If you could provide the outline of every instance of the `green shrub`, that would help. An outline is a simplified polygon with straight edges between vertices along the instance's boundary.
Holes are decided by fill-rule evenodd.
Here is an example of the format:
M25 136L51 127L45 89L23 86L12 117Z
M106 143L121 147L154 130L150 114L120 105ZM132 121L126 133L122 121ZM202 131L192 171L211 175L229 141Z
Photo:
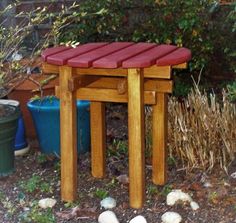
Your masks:
M82 2L78 11L74 14L73 21L73 25L67 27L60 32L60 37L62 42L73 41L78 41L82 43L86 42L109 41L141 41L161 43L174 44L187 47L192 50L193 58L190 64L190 69L199 71L202 67L209 67L212 62L213 54L219 50L228 54L232 54L231 45L233 41L232 34L235 30L232 28L234 24L235 9L231 6L221 14L221 22L216 24L215 22L215 13L218 13L219 4L212 4L216 1L208 0L168 0L135 0L100 0L98 1L88 0ZM227 34L222 36L222 32ZM232 67L230 63L228 67Z
M235 81L231 84L227 85L228 95L229 98L231 102L236 102L236 81Z

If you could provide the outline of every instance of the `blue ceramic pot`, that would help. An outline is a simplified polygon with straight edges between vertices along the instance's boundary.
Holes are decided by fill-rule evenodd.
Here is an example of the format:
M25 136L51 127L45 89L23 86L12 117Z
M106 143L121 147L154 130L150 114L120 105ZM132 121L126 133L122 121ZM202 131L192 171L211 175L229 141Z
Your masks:
M60 103L59 99L53 96L49 96L42 99L38 99L28 102L27 106L32 116L40 146L41 151L46 154L52 154L60 155ZM77 145L78 153L84 153L90 150L90 120L89 109L90 103L87 101L81 101L77 100L77 140Z

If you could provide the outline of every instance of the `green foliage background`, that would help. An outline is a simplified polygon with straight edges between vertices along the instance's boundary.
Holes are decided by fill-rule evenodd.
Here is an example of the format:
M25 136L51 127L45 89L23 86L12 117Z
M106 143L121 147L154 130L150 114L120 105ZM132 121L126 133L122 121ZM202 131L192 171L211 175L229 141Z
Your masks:
M236 45L235 40L235 23L236 5L232 4L228 6L220 6L216 1L210 0L119 0L101 0L97 1L91 0L81 1L79 10L73 13L73 24L60 31L60 40L64 42L71 41L78 41L82 43L88 42L107 41L140 41L173 44L190 48L194 57L190 63L190 70L199 72L202 69L215 71L215 64L224 69L230 72L235 70L234 62ZM220 59L220 64L216 61Z

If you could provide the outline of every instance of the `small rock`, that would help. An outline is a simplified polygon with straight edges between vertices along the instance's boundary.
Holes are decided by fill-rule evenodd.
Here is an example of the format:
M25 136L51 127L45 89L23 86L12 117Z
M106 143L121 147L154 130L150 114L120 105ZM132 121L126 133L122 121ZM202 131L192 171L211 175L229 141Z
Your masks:
M192 210L196 210L200 208L197 202L192 201L191 200L190 205L192 209Z
M118 182L122 183L123 184L128 184L129 183L129 179L127 175L128 174L121 174L123 175L119 175L117 178Z
M224 186L229 187L231 186L230 183L226 182L224 182Z
M167 197L167 205L173 206L177 201L181 201L186 202L186 201L191 202L192 200L192 198L188 194L183 192L180 190L174 190L168 194Z
M28 207L24 207L23 210L25 212L30 211L30 208Z
M167 212L163 214L161 218L162 222L163 223L180 223L182 220L182 218L178 213L174 212Z
M233 179L236 179L236 172L235 172L230 175Z
M116 207L116 200L115 199L111 197L108 197L104 199L100 202L101 207L105 208L106 209L111 209L115 207Z
M210 182L206 182L202 185L206 188L210 188L214 186L210 183Z
M23 58L22 54L17 53L19 52L14 52L12 55L12 61L19 61Z
M114 212L110 211L105 211L101 213L98 218L98 223L119 223L119 221L116 216Z
M129 223L147 223L146 219L142 216L140 215L137 216L132 219L131 220Z
M42 209L51 208L54 206L55 206L55 205L57 201L55 199L49 198L43 198L45 199L41 199L38 203L39 207L44 208Z

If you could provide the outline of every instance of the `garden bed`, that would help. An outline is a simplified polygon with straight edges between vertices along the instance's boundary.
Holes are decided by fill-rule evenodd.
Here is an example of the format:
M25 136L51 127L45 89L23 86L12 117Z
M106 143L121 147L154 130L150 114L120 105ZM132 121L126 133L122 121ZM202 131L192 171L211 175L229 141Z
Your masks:
M236 180L220 169L216 168L209 174L200 170L196 170L188 173L170 160L169 165L169 182L164 186L155 186L151 181L151 166L147 164L146 169L147 184L146 187L146 201L144 207L139 210L129 208L128 184L119 182L116 178L123 174L128 174L127 141L127 130L126 125L127 119L126 106L118 105L112 106L108 106L107 117L109 125L107 130L108 140L107 177L101 180L92 177L90 171L90 159L89 154L85 154L79 157L79 163L78 167L79 173L78 200L73 203L64 203L60 201L60 162L54 157L45 157L38 152L37 144L31 141L31 152L25 157L16 157L16 172L9 177L0 179L0 218L2 223L15 222L70 222L93 223L97 222L97 216L104 211L100 207L100 202L103 197L110 196L116 199L117 203L117 207L113 209L117 216L120 222L127 222L134 217L140 214L146 218L148 223L154 223L161 222L161 215L167 211L176 211L182 216L183 222L196 223L233 223L236 219ZM173 189L181 189L189 194L198 203L200 207L197 211L193 211L188 204L179 203L172 207L166 205L166 195ZM38 207L38 200L47 197L55 198L57 201L56 205L51 209L43 210ZM78 208L75 216L71 215L72 208L78 206ZM230 173L236 172L236 165L231 164Z

